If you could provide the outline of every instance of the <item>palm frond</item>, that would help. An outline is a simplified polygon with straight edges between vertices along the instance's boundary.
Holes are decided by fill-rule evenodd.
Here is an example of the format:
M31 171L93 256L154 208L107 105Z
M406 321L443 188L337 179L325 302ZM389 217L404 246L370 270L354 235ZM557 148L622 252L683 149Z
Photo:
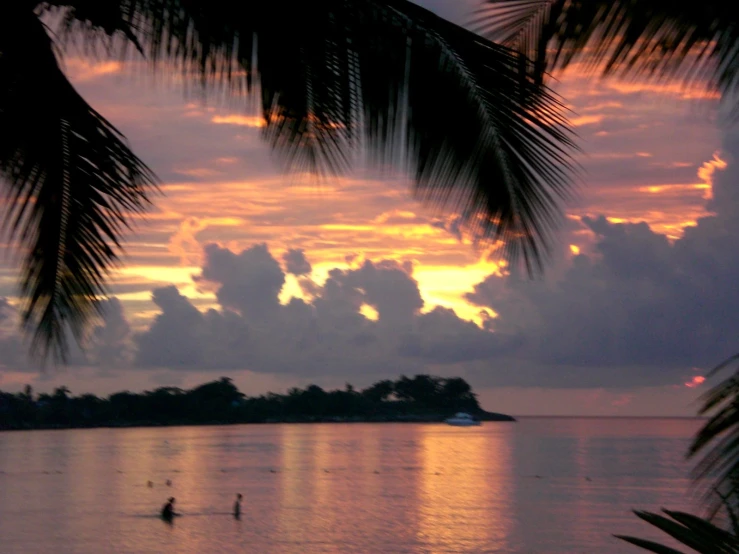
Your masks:
M739 11L733 3L710 0L698 3L678 2L667 0L592 0L586 1L554 0L485 0L475 19L475 27L492 40L500 40L534 59L537 78L546 71L564 68L576 59L583 61L590 70L602 70L604 74L636 75L681 79L687 86L702 81L723 93L735 92L739 81L737 73L739 66Z
M687 513L662 509L668 517L645 511L634 511L637 516L658 529L666 533L682 544L701 554L729 554L736 553L739 548L739 537L716 526L709 521ZM648 551L660 554L683 554L682 552L656 542L623 535L615 535L616 537Z
M0 177L7 186L7 205L3 223L12 238L20 244L23 254L21 292L24 299L23 321L33 333L32 350L44 360L50 350L56 359L64 360L67 352L67 327L80 339L86 323L94 313L97 300L104 294L106 274L117 259L121 233L131 214L142 210L147 202L147 194L155 181L153 174L133 155L118 132L80 97L58 67L51 40L39 19L22 5L4 12L0 24Z
M72 6L65 19L68 34L82 33L94 40L99 29L122 36L132 33L154 66L166 60L206 86L224 84L250 93L259 82L266 138L289 167L334 174L348 170L359 147L368 147L375 162L383 164L402 156L409 159L418 197L432 205L465 213L467 230L482 240L505 240L511 258L521 253L529 268L540 266L560 214L559 203L567 194L573 178L572 150L576 149L562 102L554 93L520 77L529 61L512 50L492 43L406 0L324 0L320 2L235 2L228 0L115 0L105 10L92 8L92 0L48 1L47 6Z
M703 486L706 499L709 501L714 514L724 507L732 518L739 509L739 445L739 370L716 385L702 395L702 405L699 411L699 415L710 416L709 420L699 430L688 451L688 458L703 454L693 471L698 484ZM712 376L738 362L739 356L733 356L713 369L708 375Z

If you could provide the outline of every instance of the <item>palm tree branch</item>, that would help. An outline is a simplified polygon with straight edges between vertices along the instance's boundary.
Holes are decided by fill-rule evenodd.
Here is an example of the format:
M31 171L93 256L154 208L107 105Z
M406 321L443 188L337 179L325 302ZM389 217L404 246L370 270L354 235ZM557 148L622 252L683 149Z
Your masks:
M651 525L664 532L693 551L703 554L714 554L736 552L739 547L739 541L737 537L706 520L687 513L662 509L668 517L645 511L633 511L637 516ZM660 554L672 554L681 552L656 542L629 536L614 535L618 538L646 550Z
M51 351L56 359L65 360L67 328L79 339L89 319L94 315L97 301L104 295L107 275L117 261L121 245L121 234L128 224L129 217L145 208L155 179L152 173L128 148L121 134L82 99L59 69L52 43L42 23L33 13L19 10L0 24L0 126L4 130L0 139L0 175L6 185L8 206L3 222L4 228L21 247L23 254L21 286L23 322L33 333L32 350L43 359Z
M614 537L634 545L650 552L658 554L686 554L683 552L663 545L656 542L635 537L623 535L614 535Z
M702 405L698 413L711 416L697 433L687 452L688 458L700 457L693 473L697 484L704 487L705 497L710 503L713 513L717 513L723 507L731 512L739 509L739 436L739 371L718 383L702 395ZM734 356L720 364L708 374L712 376L736 363L739 357Z
M537 48L533 49L531 41L514 43L513 47L533 57L538 62L534 66L539 73L564 68L576 60L584 60L586 68L608 74L649 76L661 78L680 78L687 86L702 81L723 93L733 91L739 83L736 72L738 51L736 47L739 32L736 7L731 3L713 2L693 4L663 0L593 0L586 2L566 0L551 0L539 2L532 0L486 0L477 13L475 24L490 39L510 39L521 34L536 37Z
M505 240L511 257L522 253L528 265L540 264L558 219L558 204L569 192L574 169L570 155L575 146L562 101L547 88L538 87L520 72L530 62L512 50L482 38L406 0L326 0L317 3L233 2L222 0L117 0L98 24L90 0L62 2L80 7L70 12L68 28L94 39L101 29L124 37L132 31L152 64L172 63L207 87L226 85L250 92L259 81L265 137L290 168L321 173L341 173L350 166L358 145L368 146L375 162L382 164L404 152L411 162L418 196L435 207L461 210L471 235L487 241Z

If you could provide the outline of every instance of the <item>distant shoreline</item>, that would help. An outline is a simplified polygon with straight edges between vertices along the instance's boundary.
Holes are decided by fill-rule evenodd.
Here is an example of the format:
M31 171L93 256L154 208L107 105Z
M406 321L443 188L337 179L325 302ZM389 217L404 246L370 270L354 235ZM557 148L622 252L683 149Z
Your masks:
M96 424L76 424L72 425L60 424L9 426L0 424L0 432L5 431L67 430L72 429L106 429L129 428L184 427L247 425L298 424L316 424L377 423L443 423L447 416L431 415L406 415L402 416L372 418L362 417L329 417L321 418L317 417L268 419L261 421L215 421L200 422L190 421L156 422L139 421L133 422L125 421ZM483 422L515 422L516 418L508 415L491 412L474 414Z
M148 427L266 423L324 423L441 422L455 413L464 412L485 421L516 421L512 416L487 411L481 408L469 384L460 377L445 378L422 374L409 378L403 375L396 380L381 380L362 390L357 390L348 382L344 389L326 390L312 383L304 389L295 386L282 394L270 393L250 397L239 391L231 378L225 377L186 390L176 387L162 387L137 393L121 391L102 398L90 393L73 396L66 386L57 387L52 393L35 394L30 384L18 393L0 392L0 430L71 429Z
M516 419L533 419L537 418L546 419L621 419L653 419L686 420L707 420L711 417L705 416L654 415L517 415Z

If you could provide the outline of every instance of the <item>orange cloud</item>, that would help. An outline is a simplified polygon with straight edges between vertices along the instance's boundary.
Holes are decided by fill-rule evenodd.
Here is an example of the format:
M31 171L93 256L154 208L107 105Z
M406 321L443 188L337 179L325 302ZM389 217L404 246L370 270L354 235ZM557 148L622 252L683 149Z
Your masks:
M687 189L697 189L701 190L706 189L710 189L710 185L705 183L701 183L697 184L674 184L652 185L637 188L638 192L644 192L652 194L658 194L674 192L682 193Z
M701 376L695 376L689 381L684 383L685 386L689 388L695 388L699 386L705 382L705 377Z
M97 63L78 58L65 59L65 66L70 79L79 82L89 81L98 77L119 73L121 72L123 65L119 62L113 61L101 62Z
M243 126L255 128L258 128L266 126L266 122L261 116L248 116L233 114L221 116L216 115L211 118L211 122L217 124L225 124Z
M669 83L629 82L613 80L608 80L605 86L614 91L624 94L631 94L635 93L646 92L677 97L686 100L719 100L721 97L719 93L699 86L688 87L678 82Z
M718 170L726 169L727 163L719 157L719 152L715 152L713 158L713 159L706 162L700 167L697 173L698 177L703 181L702 185L706 190L706 192L703 197L708 200L713 198L712 187L714 173Z
M207 177L211 177L216 176L221 174L220 171L209 168L195 168L191 169L174 169L175 172L179 174L184 175L201 178Z
M589 125L599 123L604 120L605 116L600 114L598 115L587 115L574 118L569 121L574 127Z

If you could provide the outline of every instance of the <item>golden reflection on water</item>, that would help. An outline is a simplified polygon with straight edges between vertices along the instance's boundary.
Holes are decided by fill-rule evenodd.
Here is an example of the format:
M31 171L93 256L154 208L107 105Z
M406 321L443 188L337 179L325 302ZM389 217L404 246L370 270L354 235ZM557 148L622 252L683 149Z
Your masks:
M330 466L332 462L331 448L329 443L329 439L333 434L329 426L325 425L314 426L314 435L313 450L309 459L311 463L310 467L312 471L307 477L314 480L314 498L317 503L323 506L330 506L332 500L331 495L331 482L321 475L320 472ZM327 513L323 517L330 517Z
M661 505L692 511L681 496L687 481L685 470L677 464L694 429L682 422L628 421L571 421L534 419L467 429L435 425L395 424L371 425L295 425L53 431L0 433L0 550L5 554L62 550L81 554L161 552L196 554L215 552L248 552L284 554L355 554L377 552L442 553L478 552L564 554L579 552L623 553L623 546L610 538L612 532L647 536L648 530L630 513L631 508L659 509ZM168 526L156 516L167 496L174 496L184 516ZM244 493L243 515L239 522L229 514L236 492ZM171 477L173 487L163 485Z
M503 550L507 548L507 538L511 531L511 495L506 481L510 479L511 461L510 445L504 433L483 432L479 429L453 428L448 429L431 426L420 427L421 455L422 463L420 485L418 537L435 551L441 550L448 551Z
M289 542L298 542L302 536L307 522L300 520L301 506L313 496L313 489L314 481L306 478L304 466L312 457L310 429L304 426L296 425L284 425L280 438L280 452L278 468L270 468L270 471L279 471L277 475L269 474L270 477L277 477L280 499L278 518L277 522L279 535Z

